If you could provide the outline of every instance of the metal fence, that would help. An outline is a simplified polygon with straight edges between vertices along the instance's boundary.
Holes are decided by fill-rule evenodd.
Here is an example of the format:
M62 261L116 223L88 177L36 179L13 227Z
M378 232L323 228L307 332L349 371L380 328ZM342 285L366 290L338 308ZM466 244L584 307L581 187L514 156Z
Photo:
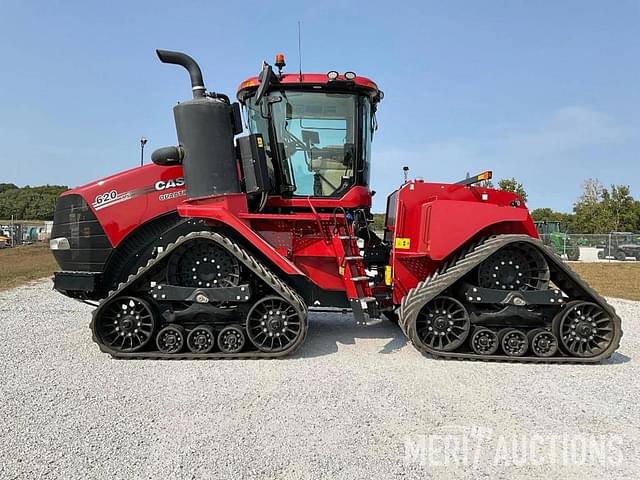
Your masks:
M572 261L595 262L620 261L640 261L640 234L622 233L596 234L569 234L556 233L539 236L549 248L566 260Z
M49 221L35 222L15 221L17 222L4 221L0 221L0 248L16 246L41 242L48 242L51 232L53 222Z

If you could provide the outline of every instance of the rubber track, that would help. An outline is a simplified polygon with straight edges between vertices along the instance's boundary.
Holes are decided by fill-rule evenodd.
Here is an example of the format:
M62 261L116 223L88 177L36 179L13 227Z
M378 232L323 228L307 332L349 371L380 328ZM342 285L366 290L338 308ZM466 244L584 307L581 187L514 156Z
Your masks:
M92 319L90 325L93 341L99 345L101 351L119 359L246 359L277 358L292 354L304 343L308 329L307 317L308 313L307 306L299 295L281 280L266 267L236 243L226 237L215 232L204 231L190 233L180 237L174 242L170 244L157 256L149 260L145 266L139 268L137 272L131 275L104 299L92 313ZM176 354L165 354L158 352L122 352L111 349L98 340L95 330L95 323L97 316L105 304L119 295L168 257L177 248L183 244L196 239L206 239L215 242L239 260L243 265L264 282L267 286L294 306L300 315L303 331L299 339L287 349L281 352L275 353L257 351L228 354L220 352L212 352L205 354L198 354L187 352Z
M526 235L499 235L464 247L444 263L437 271L408 292L401 302L399 324L404 333L417 349L432 356L442 358L481 360L495 360L515 362L554 363L596 363L610 357L618 348L622 334L621 321L612 306L602 297L585 283L581 278L554 255L550 255L542 242ZM614 324L614 338L609 347L599 355L588 358L570 356L544 357L531 356L515 357L504 355L481 355L474 353L436 351L423 344L418 337L416 330L416 322L419 312L425 305L443 292L498 250L512 243L527 243L540 250L550 265L552 272L552 280L561 290L597 304L611 316ZM560 274L554 276L554 270Z

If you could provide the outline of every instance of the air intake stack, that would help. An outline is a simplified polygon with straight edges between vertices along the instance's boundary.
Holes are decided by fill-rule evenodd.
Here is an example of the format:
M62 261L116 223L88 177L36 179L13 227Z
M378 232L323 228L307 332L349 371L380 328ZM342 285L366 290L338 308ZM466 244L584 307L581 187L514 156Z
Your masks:
M189 72L192 87L193 99L178 104L173 108L179 146L176 148L165 148L157 150L152 157L154 163L165 165L182 163L188 199L192 200L222 194L237 193L241 191L236 162L234 135L241 130L241 125L238 104L230 104L228 96L206 91L199 66L194 59L184 53L162 50L156 50L160 62L181 65Z

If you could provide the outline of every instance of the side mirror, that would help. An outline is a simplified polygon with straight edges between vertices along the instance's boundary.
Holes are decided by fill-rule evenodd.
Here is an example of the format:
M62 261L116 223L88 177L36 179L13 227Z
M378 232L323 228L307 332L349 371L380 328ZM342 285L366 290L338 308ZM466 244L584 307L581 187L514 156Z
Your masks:
M255 98L255 104L258 105L260 104L269 86L276 81L276 77L271 66L265 62L263 65L262 71L259 75L260 86L257 90Z

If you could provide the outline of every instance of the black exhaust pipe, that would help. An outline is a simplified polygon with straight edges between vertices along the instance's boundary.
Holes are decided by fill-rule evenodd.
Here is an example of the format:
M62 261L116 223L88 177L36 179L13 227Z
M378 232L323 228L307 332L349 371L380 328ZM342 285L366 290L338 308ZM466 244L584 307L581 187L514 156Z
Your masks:
M201 98L205 96L205 88L201 70L196 61L188 55L180 52L164 50L160 50L156 50L157 55L161 62L171 64L181 65L188 71L190 76L193 94L193 98Z
M231 105L227 96L210 92L206 92L200 68L194 59L184 53L164 50L155 50L161 62L183 66L189 73L192 85L193 99L179 103L173 108L178 140L178 147L167 147L155 151L152 156L153 163L164 166L182 164L188 201L217 195L241 193L234 142L234 134L241 132L241 121L237 104Z

